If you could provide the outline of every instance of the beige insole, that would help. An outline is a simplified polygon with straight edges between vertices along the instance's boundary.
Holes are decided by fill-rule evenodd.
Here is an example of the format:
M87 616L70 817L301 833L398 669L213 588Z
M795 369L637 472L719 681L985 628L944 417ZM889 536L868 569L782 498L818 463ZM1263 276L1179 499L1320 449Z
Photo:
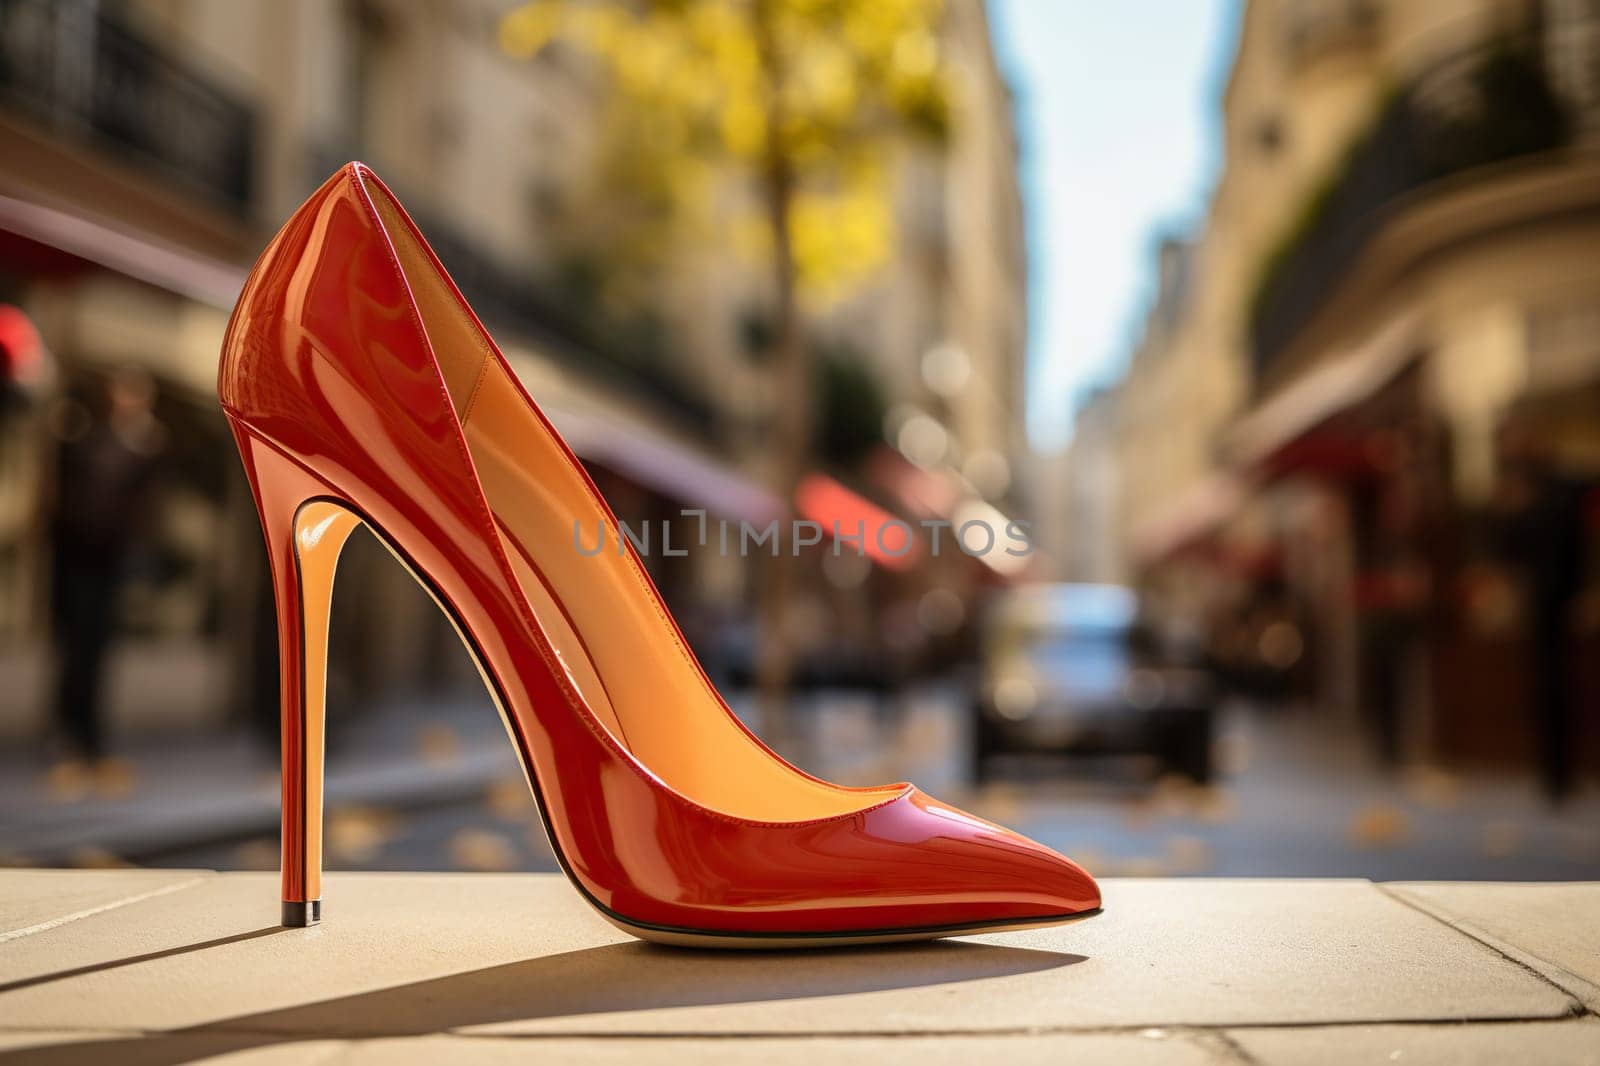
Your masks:
M590 489L451 294L391 202L374 186L370 190L405 272L450 393L503 542L526 599L575 686L596 718L644 767L697 804L738 817L766 821L801 821L843 814L883 801L895 788L845 789L808 778L752 741L708 685L631 554L618 552L619 536ZM595 544L597 522L605 525L605 550L588 556L578 549L576 525L587 548Z

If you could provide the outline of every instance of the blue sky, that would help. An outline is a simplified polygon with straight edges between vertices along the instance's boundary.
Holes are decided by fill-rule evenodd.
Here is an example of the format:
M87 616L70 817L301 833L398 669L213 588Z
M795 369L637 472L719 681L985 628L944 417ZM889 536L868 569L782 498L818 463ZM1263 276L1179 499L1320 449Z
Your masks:
M1153 280L1153 249L1159 234L1199 219L1219 161L1217 114L1223 77L1234 46L1239 0L989 0L997 53L1017 98L1030 262L1029 435L1034 447L1051 451L1067 442L1075 400L1084 390L1112 377L1125 360Z

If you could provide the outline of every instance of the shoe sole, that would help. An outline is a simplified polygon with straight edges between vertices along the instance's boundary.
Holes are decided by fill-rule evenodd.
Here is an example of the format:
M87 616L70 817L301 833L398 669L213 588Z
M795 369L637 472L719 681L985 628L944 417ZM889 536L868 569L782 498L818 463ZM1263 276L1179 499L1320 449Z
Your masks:
M482 654L459 617L434 586L377 524L344 500L325 498L354 514L435 603L450 622L477 669L524 770L546 838L563 873L584 900L612 925L641 940L679 947L746 950L798 950L925 941L939 938L1026 930L1076 923L1099 915L1102 908L1043 917L922 927L859 931L739 932L693 929L635 922L601 904L576 878L556 839L535 773L510 717L499 686L485 666Z
M1027 930L1070 924L1094 917L1101 913L1100 909L1056 916L999 923L977 923L879 931L847 932L736 933L639 926L596 906L602 915L616 927L642 940L679 947L725 950L800 950L914 942L957 936L966 936Z

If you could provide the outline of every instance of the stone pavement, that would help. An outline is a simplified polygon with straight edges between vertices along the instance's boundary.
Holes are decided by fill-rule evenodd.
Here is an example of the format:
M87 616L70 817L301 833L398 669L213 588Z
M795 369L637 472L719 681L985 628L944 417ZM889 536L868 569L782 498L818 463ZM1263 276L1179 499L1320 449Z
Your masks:
M281 1063L662 1061L964 1063L990 1058L1015 1063L1600 1062L1600 884L1372 884L1364 881L1108 880L1102 917L1061 928L883 948L789 953L722 954L655 947L632 941L592 913L556 875L330 874L325 925L311 930L279 930L274 875L193 871L0 871L0 1063Z

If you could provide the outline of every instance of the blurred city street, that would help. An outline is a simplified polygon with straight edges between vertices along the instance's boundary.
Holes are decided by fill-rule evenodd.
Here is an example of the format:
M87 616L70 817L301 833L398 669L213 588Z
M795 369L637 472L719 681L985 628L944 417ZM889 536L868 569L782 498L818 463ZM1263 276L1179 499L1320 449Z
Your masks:
M836 693L809 699L797 717L804 730L791 753L802 766L832 780L859 786L906 779L1070 854L1108 876L1366 877L1376 880L1600 880L1600 795L1592 791L1553 812L1526 778L1451 775L1437 769L1383 778L1364 755L1305 717L1233 708L1219 739L1225 773L1213 787L1153 776L1136 760L1088 764L1030 757L1013 761L1004 779L975 789L967 783L969 713L951 685L912 691L892 708L870 697ZM439 705L385 708L346 731L328 781L330 870L557 870L524 779L492 708L469 697ZM65 796L34 767L11 759L0 774L0 833L9 861L88 866L121 865L276 870L277 784L275 770L241 737L160 745L134 753L128 793L107 798Z
M621 840L619 778L696 817L794 834L870 811L761 757L703 688L709 680L756 735L810 774L853 786L899 781L1053 847L1097 877L1168 878L1167 901L1206 878L1371 878L1352 899L1413 881L1600 882L1600 7L1590 0L1221 0L1101 4L1024 0L232 0L0 0L0 866L28 867L285 872L285 899L307 919L318 846L331 872L556 872L522 764L479 680L492 676L546 785L596 792L593 856ZM566 765L562 745L593 748L633 775ZM326 704L326 814L317 843L318 715Z
M1374 1060L1518 1061L1523 1042L1561 1063L1600 1026L1594 911L1600 903L1600 2L1545 0L0 0L0 882L1 1000L32 1013L0 1023L0 1062L76 1064L78 1051L169 1064L237 1053L288 1062L332 1034L328 1062L362 1061L362 1040L526 1058L525 1036L646 1034L816 1037L874 1061L942 1061L902 1035L1004 1030L1010 1045L949 1058L1245 1063ZM621 937L685 947L849 946L738 966ZM323 869L363 916L317 928ZM562 881L529 781L550 804L578 892ZM689 1039L636 1060L719 1058ZM930 951L854 949L934 935ZM259 928L281 879L281 927ZM840 790L909 781L926 794ZM504 913L533 894L537 921Z

